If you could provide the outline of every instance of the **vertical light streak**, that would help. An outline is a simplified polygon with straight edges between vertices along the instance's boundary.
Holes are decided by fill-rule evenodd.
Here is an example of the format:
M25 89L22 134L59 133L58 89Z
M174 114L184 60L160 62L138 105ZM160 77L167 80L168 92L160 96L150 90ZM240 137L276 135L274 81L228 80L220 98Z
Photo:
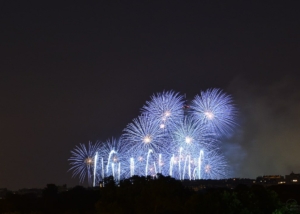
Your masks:
M108 173L109 165L112 154L116 153L115 152L114 150L111 150L109 154L108 161L106 168L106 173Z
M188 170L189 178L191 181L191 164L190 155L189 157L189 161Z
M181 173L181 153L183 148L181 147L180 146L179 153L179 166L178 164L179 168L179 179L182 180Z
M163 172L161 171L162 161L162 156L163 155L159 154L159 158L158 163L159 171L158 169L159 173Z
M152 153L152 151L150 148L147 155L146 165L145 172L145 176L149 175L148 174L148 164L150 153Z
M201 167L204 154L203 150L200 150L200 152L198 160L198 179L201 179Z
M94 158L94 172L93 183L94 188L95 186L96 177L97 167L98 153L97 151L96 154Z
M170 164L169 175L172 177L173 164L174 160L174 154L173 154L170 160Z
M111 166L112 170L112 174L115 180L115 172L114 167L114 163L112 163Z
M186 165L188 157L189 156L186 156L184 164L184 166L182 178L184 181L185 177Z
M134 163L134 158L130 158L130 176L132 177L133 176L135 172L134 173L134 169L135 171L134 166L135 168Z
M102 167L102 181L104 178L104 165L103 158L101 158L101 159L102 164L101 162L102 165L101 169Z
M120 181L120 177L121 169L121 162L119 162L118 167L118 181Z

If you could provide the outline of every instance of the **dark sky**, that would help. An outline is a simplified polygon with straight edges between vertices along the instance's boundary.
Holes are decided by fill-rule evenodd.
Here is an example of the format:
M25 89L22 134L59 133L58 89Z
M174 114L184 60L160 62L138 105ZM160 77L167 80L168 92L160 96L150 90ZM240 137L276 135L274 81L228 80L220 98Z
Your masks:
M189 100L202 90L213 87L221 88L232 95L240 111L236 133L231 139L226 139L222 145L232 167L233 176L253 178L265 174L286 174L293 170L300 173L300 95L299 91L300 19L298 1L170 1L119 1L62 2L58 4L51 1L2 1L0 5L0 122L0 186L12 189L36 187L44 187L47 183L64 184L71 186L78 184L78 178L72 179L67 160L70 156L70 150L80 143L99 140L104 141L113 136L118 138L127 124L139 114L140 109L153 93L172 89L186 94Z

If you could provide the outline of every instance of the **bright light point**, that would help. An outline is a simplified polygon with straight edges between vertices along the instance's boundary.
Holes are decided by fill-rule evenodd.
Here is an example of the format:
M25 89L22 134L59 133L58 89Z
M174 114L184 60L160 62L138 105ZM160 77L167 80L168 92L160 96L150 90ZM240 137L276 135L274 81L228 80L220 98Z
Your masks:
M209 173L211 168L210 165L206 165L205 168L205 172L208 173Z
M192 142L192 138L188 137L186 137L185 140L186 143L189 144Z
M214 119L214 114L212 112L208 111L204 113L206 117L210 120Z
M163 129L165 128L165 124L160 124L160 128Z
M144 139L144 143L150 143L151 142L151 138L148 136L147 135Z
M88 157L87 159L86 157L85 163L89 165L90 163L91 165L93 161L92 158Z
M165 114L166 117L170 116L172 114L168 111L166 111Z

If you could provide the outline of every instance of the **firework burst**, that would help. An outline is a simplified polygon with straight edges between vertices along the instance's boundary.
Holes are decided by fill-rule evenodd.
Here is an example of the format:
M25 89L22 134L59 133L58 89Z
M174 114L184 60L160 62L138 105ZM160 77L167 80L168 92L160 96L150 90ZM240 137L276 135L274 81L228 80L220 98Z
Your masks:
M183 148L184 151L192 152L200 148L210 147L213 146L214 141L208 136L210 136L209 132L201 123L197 123L197 122L194 118L188 117L186 117L178 123L177 124L174 129L172 136L174 148Z
M121 170L122 165L124 164L127 159L127 145L120 140L113 138L112 138L103 143L99 150L99 156L98 154L99 159L98 163L99 163L98 171L101 172L99 176L99 172L97 176L103 179L108 176L112 176L116 178L116 180L120 180L123 176L123 172Z
M100 148L100 144L101 143L97 142L93 144L89 142L87 147L83 144L79 144L79 146L76 146L74 150L71 151L72 156L69 159L71 167L69 170L73 171L73 176L79 176L80 183L81 182L83 182L87 175L88 184L91 185L92 181L93 172L94 164L96 153L99 149Z
M123 131L120 141L113 138L101 144L98 142L95 144L89 143L87 148L82 143L71 151L72 157L69 159L74 176L79 176L81 183L87 178L90 185L93 177L93 184L100 183L106 176L113 176L116 181L136 175L145 176L154 176L158 173L165 175L169 175L179 180L190 179L219 179L228 176L228 166L225 158L219 150L218 145L221 140L220 136L228 134L232 132L235 125L236 109L230 96L217 89L208 89L195 97L187 111L184 110L184 104L183 97L177 93L170 91L154 94L142 109L142 115L133 120Z
M158 152L164 150L165 145L164 138L164 134L162 130L160 129L158 121L154 120L153 119L153 118L148 115L143 115L133 120L133 122L129 124L128 125L124 130L124 133L122 137L125 143L126 142L129 146L130 144L131 149L133 152L142 156L148 153L149 150L152 150L153 153L160 153Z
M196 95L190 106L192 116L200 123L205 125L208 129L218 135L229 134L233 129L236 124L234 120L237 112L232 100L231 96L224 93L219 89L208 89L208 90L200 93L200 95Z
M227 162L225 158L220 152L218 149L213 149L215 150L210 150L205 152L205 155L203 159L202 168L201 174L203 179L221 179L225 177L227 177L228 171L227 173L228 167L226 166L228 166Z
M151 100L146 102L146 104L142 109L142 113L145 114L149 115L151 117L159 123L159 127L162 129L170 130L171 128L170 126L175 123L182 119L182 118L184 114L183 108L184 104L183 98L180 94L173 91L168 91L164 92L155 94L151 97Z

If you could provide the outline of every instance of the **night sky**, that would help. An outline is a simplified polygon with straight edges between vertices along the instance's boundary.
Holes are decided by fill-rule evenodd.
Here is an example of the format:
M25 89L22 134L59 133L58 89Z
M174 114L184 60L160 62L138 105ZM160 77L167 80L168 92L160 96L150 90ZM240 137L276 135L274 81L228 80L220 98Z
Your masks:
M235 135L223 140L222 148L232 167L232 177L245 177L254 178L259 175L270 174L289 174L292 170L300 173L300 86L299 82L300 26L299 1L143 1L83 1L79 3L62 1L58 4L48 1L2 1L0 7L0 188L5 187L15 190L21 188L44 187L48 183L72 186L79 184L79 178L71 178L72 173L68 172L70 152L77 144L106 140L112 137L119 137L128 123L140 114L140 109L153 93L169 90L181 92L189 100L202 90L213 87L222 89L232 95L239 110L238 125Z

